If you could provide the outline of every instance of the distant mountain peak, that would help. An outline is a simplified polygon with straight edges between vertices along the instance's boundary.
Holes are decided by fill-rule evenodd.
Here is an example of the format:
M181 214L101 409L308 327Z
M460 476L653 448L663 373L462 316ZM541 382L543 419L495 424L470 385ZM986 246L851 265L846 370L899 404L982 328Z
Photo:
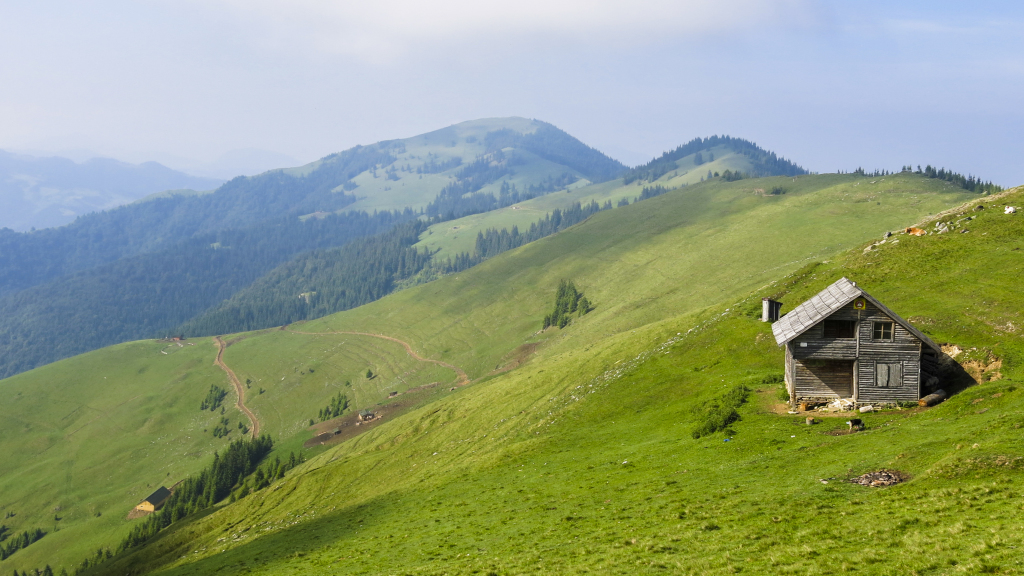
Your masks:
M675 169L677 161L687 156L709 151L717 147L724 147L736 153L746 156L751 164L750 176L772 176L779 175L794 176L808 173L805 169L790 161L747 140L724 135L715 135L708 137L697 137L671 151L667 152L645 164L629 170L625 176L627 182L638 180L645 181L652 181Z

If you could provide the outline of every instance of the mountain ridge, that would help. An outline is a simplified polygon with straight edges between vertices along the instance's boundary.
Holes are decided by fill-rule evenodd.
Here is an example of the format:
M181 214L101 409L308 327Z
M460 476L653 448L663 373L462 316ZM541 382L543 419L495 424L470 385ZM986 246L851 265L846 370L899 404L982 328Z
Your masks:
M69 224L77 217L94 211L109 209L132 202L146 195L177 188L197 188L203 190L219 186L224 180L196 176L172 169L156 162L132 164L107 158L93 158L80 163L61 157L39 157L13 153L0 150L0 199L6 207L0 219L0 228L7 228L20 232Z
M390 140L337 152L305 166L272 170L253 177L236 177L209 194L163 193L128 206L84 216L68 226L22 234L0 229L0 308L8 311L0 321L0 375L118 341L166 333L301 252L340 246L359 237L385 231L384 225L414 218L419 211L434 205L449 190L441 218L490 209L503 182L518 183L533 194L547 194L583 178L574 168L553 163L525 149L488 149L485 140L490 131L515 128L525 145L549 156L563 147L566 158L583 158L583 164L620 170L622 166L549 124L520 118L470 121L404 140ZM334 225L351 226L355 234L334 230L317 240L313 231ZM112 313L104 302L113 294L124 294L123 309ZM90 330L89 318L104 318L101 330ZM249 243L233 253L221 251L244 239ZM184 296L190 284L197 296L190 301ZM225 270L233 270L233 281L224 279ZM62 325L52 318L76 319ZM456 155L471 151L465 162ZM378 224L364 225L367 217ZM43 348L40 337L52 345Z

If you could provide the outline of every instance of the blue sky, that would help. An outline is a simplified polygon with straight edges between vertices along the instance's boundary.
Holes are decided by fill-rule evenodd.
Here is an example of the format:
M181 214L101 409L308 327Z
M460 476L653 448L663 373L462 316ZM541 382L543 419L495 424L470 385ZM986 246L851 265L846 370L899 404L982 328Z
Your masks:
M376 2L233 0L118 2L0 2L0 149L56 151L82 149L134 162L154 160L185 168L239 148L260 148L308 161L357 144L413 135L473 118L514 115L544 119L628 164L640 163L697 135L724 134L748 138L818 172L932 163L1008 185L1024 184L1024 97L1024 5L1010 2L836 2L805 0L633 1L521 0L517 2L380 0Z

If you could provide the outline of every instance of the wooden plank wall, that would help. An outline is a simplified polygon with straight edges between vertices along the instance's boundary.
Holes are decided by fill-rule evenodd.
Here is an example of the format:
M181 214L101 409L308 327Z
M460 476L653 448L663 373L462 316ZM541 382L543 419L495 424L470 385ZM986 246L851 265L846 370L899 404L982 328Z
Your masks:
M796 364L796 379L797 394L799 398L850 398L853 394L854 360L811 360L801 361Z

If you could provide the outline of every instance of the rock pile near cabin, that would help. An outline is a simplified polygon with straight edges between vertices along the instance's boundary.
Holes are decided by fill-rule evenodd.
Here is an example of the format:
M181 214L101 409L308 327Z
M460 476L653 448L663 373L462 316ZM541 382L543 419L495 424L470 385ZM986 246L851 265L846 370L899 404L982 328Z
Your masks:
M876 487L883 487L898 484L908 479L906 475L899 471L883 469L875 472L871 472L858 477L850 479L849 482L865 486Z

